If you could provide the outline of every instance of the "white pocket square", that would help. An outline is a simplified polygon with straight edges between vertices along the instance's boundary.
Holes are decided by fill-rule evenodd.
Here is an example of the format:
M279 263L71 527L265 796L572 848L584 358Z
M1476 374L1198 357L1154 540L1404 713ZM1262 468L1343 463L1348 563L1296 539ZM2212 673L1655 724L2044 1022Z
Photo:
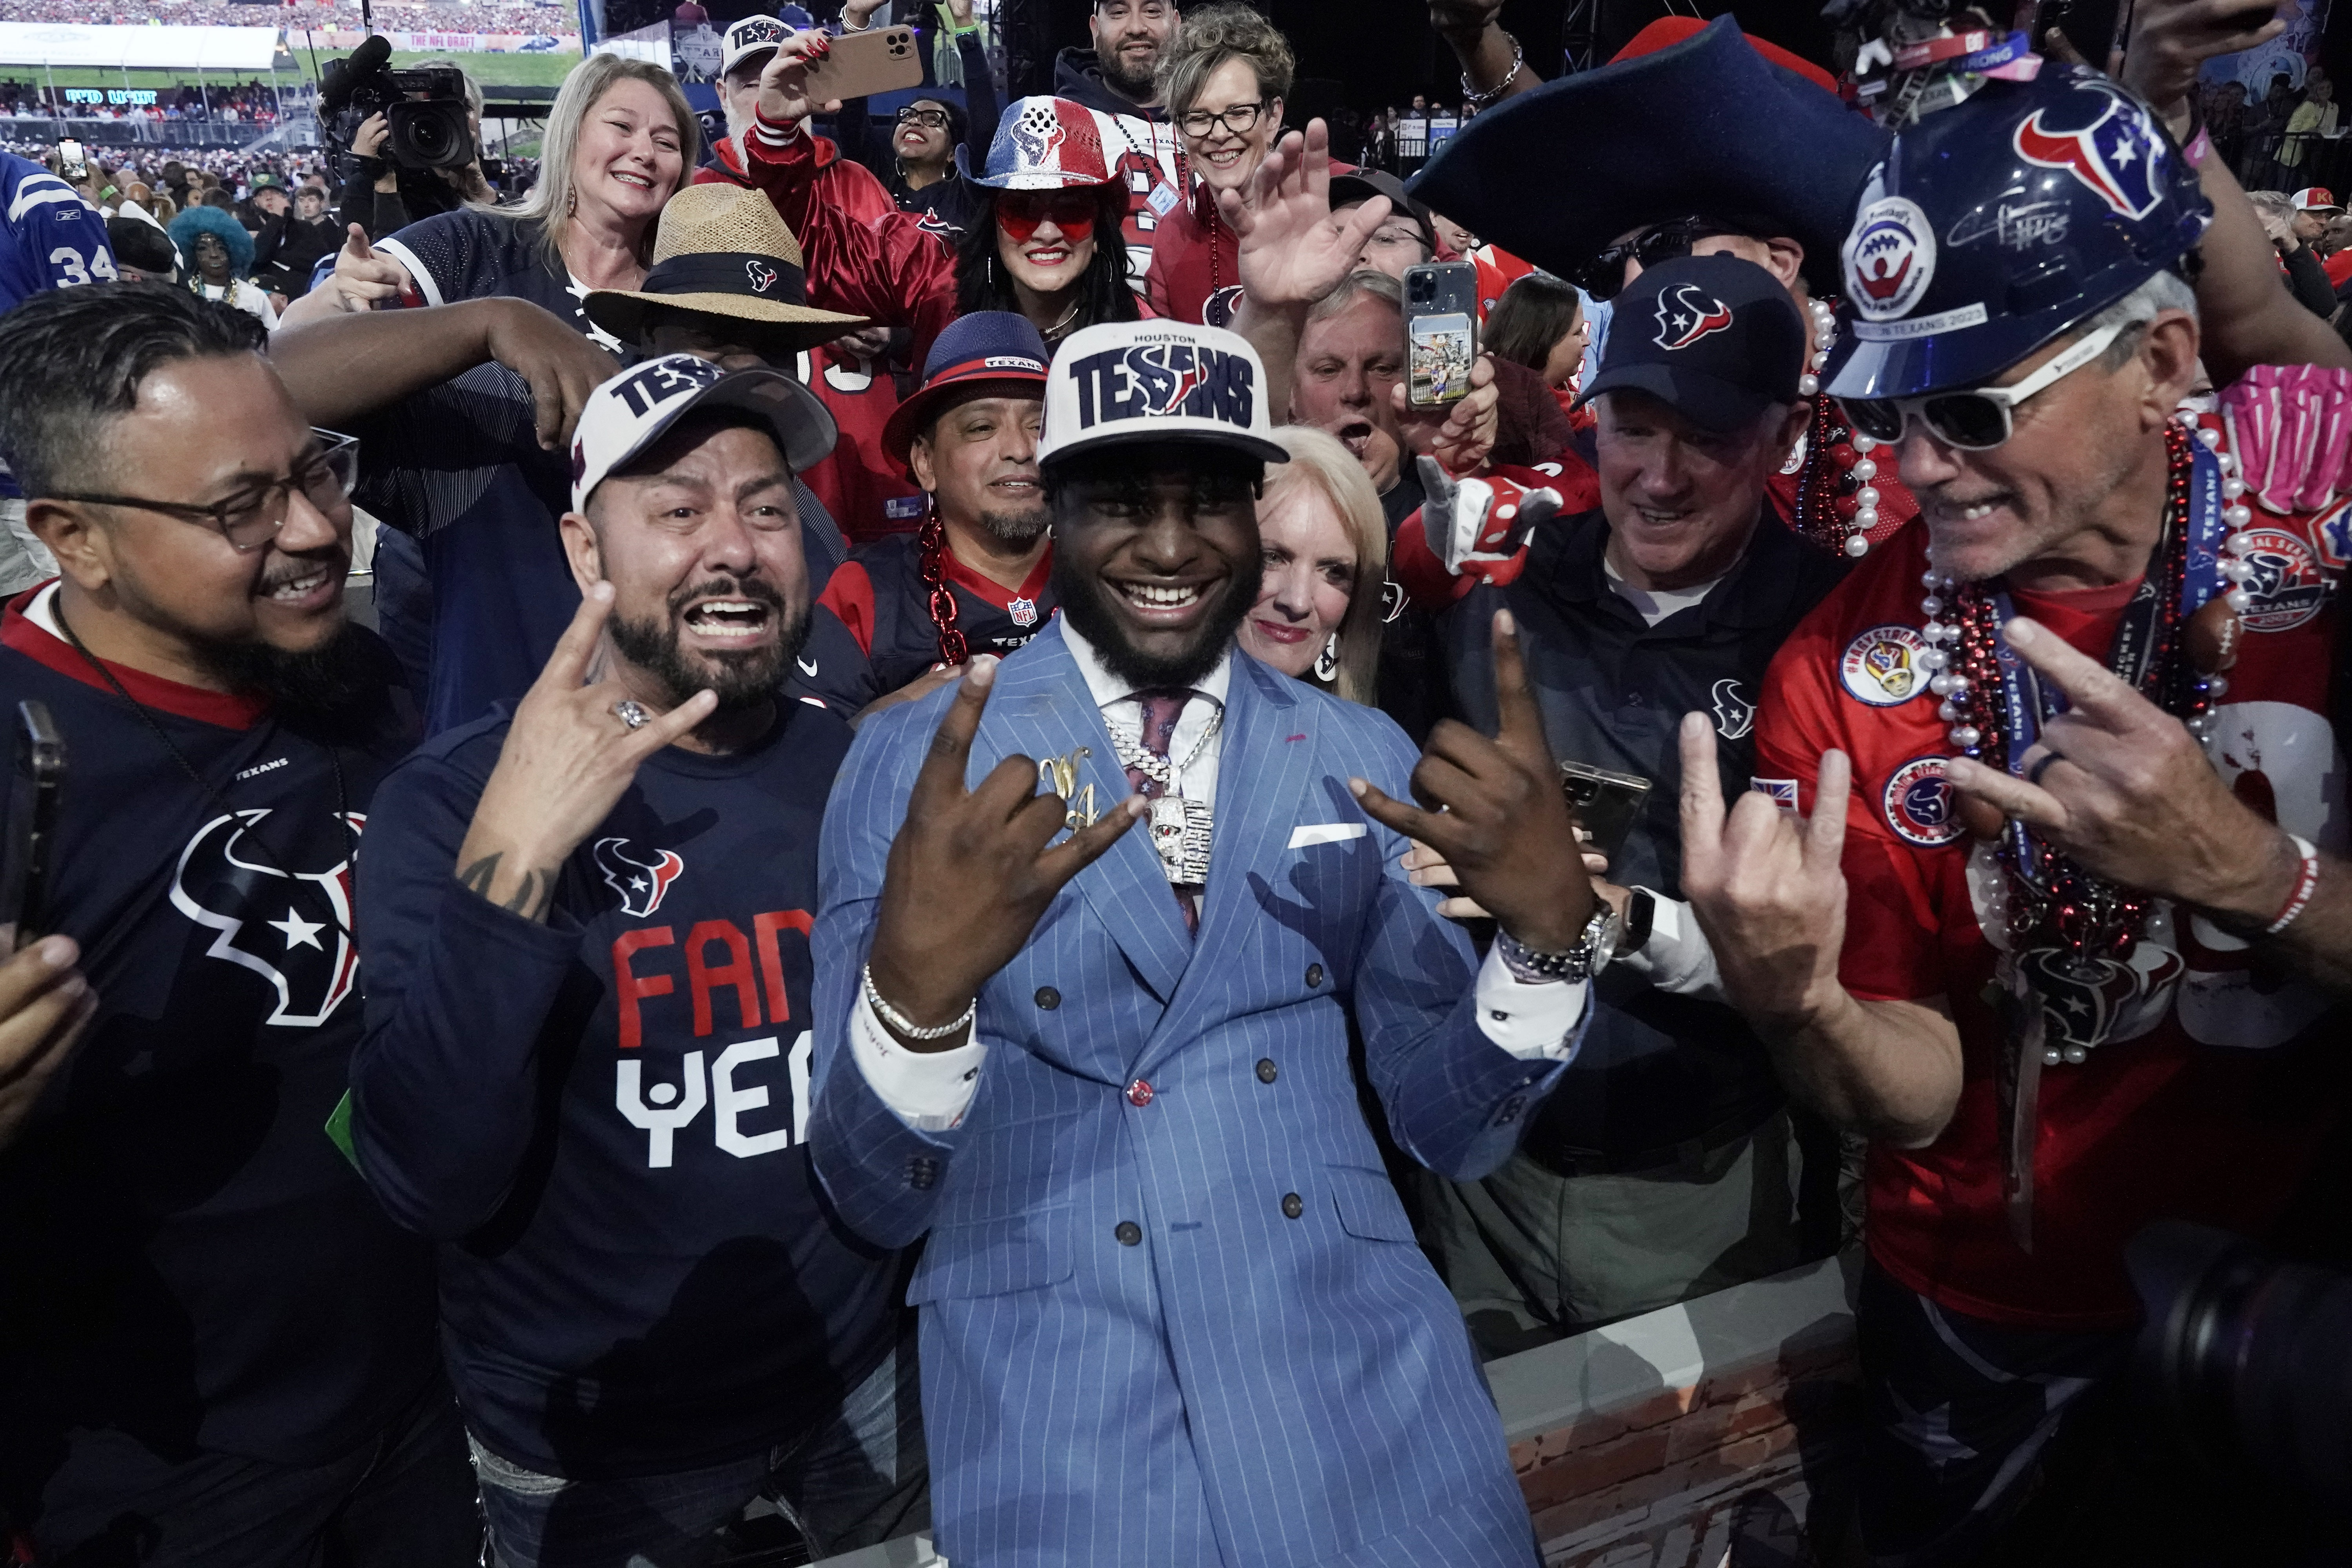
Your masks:
M1320 844L1343 842L1365 837L1368 831L1366 823L1303 824L1295 828L1288 847L1297 848Z

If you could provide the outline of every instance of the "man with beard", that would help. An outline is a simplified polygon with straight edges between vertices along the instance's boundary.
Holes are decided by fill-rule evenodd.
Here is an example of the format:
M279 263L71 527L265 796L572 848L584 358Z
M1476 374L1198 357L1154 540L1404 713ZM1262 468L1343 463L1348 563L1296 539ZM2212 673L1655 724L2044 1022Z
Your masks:
M1422 763L1389 721L1271 670L1230 646L1262 573L1255 497L1269 458L1263 370L1244 339L1213 327L1151 322L1098 324L1073 334L1054 360L1039 458L1055 521L1060 616L1024 649L864 726L825 818L818 957L815 1159L827 1192L858 1232L885 1246L929 1236L908 1300L923 1308L923 1362L942 1550L959 1564L1077 1561L1158 1568L1302 1563L1532 1565L1529 1522L1456 1310L1420 1249L1367 1123L1349 1064L1351 1017L1397 1144L1457 1177L1500 1164L1577 1044L1589 978L1609 943L1506 619L1497 621L1498 737L1443 726ZM1440 839L1503 930L1485 967L1400 868L1409 834Z
M1171 0L1096 0L1088 14L1090 47L1066 47L1056 59L1054 95L1085 106L1096 118L1102 145L1114 173L1129 191L1129 216L1124 226L1129 255L1131 279L1139 292L1150 263L1154 235L1161 220L1185 199L1187 178L1181 134L1167 119L1155 76L1180 25L1179 6Z
M0 1112L22 1114L26 1075L54 1074L0 1169L0 1509L37 1563L471 1564L480 1545L461 1433L435 1356L430 1252L390 1223L350 1164L342 1100L362 1025L350 888L378 780L411 742L415 721L386 648L344 619L355 455L349 438L309 427L261 353L267 332L252 317L155 281L52 292L15 310L0 340L0 446L26 487L29 524L55 554L62 575L11 601L0 617L0 713L44 704L68 753L38 930L57 933L0 970L2 984L37 952L56 965L79 945L86 1044L60 1068L57 1049L9 1068Z
M367 1037L352 1068L354 1137L362 1170L395 1218L439 1242L445 1346L471 1441L497 1562L509 1566L707 1563L721 1529L762 1495L786 1511L818 1556L877 1542L923 1523L924 1473L897 1350L898 1259L849 1232L822 1201L807 1155L811 930L819 816L850 733L836 717L775 693L805 634L811 604L791 474L823 457L836 435L820 403L790 376L673 354L627 371L593 394L572 445L573 506L561 525L583 606L522 702L433 740L386 781L361 910L371 969Z
M941 335L929 358L923 387L895 412L883 437L886 454L907 466L929 500L929 510L916 533L892 535L860 548L827 583L820 603L844 624L866 656L866 663L812 681L825 696L853 713L890 694L921 695L928 671L959 671L974 652L1002 656L1030 641L1052 613L1050 519L1035 462L1048 353L1035 328L1017 312L981 311L962 317Z

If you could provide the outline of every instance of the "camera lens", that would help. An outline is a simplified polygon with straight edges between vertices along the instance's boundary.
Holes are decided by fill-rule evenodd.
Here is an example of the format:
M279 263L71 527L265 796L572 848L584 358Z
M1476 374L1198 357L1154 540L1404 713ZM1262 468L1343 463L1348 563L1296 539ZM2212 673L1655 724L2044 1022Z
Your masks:
M1415 302L1427 302L1434 299L1434 279L1425 273L1412 277L1411 299Z

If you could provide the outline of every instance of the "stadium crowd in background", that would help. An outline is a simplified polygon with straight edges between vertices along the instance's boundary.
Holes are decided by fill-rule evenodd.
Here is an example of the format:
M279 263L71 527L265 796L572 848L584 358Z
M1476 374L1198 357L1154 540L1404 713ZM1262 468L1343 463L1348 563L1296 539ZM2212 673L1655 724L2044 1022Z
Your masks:
M371 119L334 147L59 144L46 84L1 80L0 717L66 742L41 878L1 825L0 1110L0 1540L22 1564L574 1568L799 1562L930 1531L955 1563L1511 1565L1541 1553L1482 1365L1843 1255L1865 1381L1846 1491L1819 1491L1803 1529L1761 1493L1722 1542L1730 1565L2301 1562L2325 1519L2129 1464L2133 1238L2165 1220L2217 1225L2314 1263L2352 1263L2340 1183L2352 944L2337 605L2352 482L2352 265L2326 72L2247 98L2198 72L2281 31L2202 0L2140 0L2118 81L1990 24L1964 38L1897 0L1841 9L1845 77L1717 19L1656 22L1605 65L1549 81L1485 0L1431 0L1427 49L1461 68L1405 105L1300 117L1314 61L1250 4L1097 0L1039 95L1008 96L974 6L943 0L941 48L887 116L822 96L823 71L888 11L855 0L822 26L754 13L719 32L706 118L663 65L602 51L570 68L529 158L492 159L467 74L469 160L403 167ZM222 81L129 112L268 126L268 85ZM562 19L561 8L440 4L376 20L473 32ZM160 19L247 22L252 7L185 4Z

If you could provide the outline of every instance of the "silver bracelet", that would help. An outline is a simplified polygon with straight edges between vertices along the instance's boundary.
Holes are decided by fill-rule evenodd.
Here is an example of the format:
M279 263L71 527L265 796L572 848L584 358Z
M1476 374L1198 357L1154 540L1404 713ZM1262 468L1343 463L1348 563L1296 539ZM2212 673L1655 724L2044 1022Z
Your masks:
M862 983L865 998L883 1023L893 1031L908 1038L925 1041L940 1039L965 1031L975 1020L977 1002L976 996L960 1016L946 1025L934 1027L919 1026L890 1005L879 994L873 981L869 965L862 967Z
M1503 79L1491 89L1482 91L1477 89L1465 71L1462 76L1462 85L1465 104L1474 110L1482 111L1499 100L1511 87L1524 68L1525 60L1523 47L1515 36L1506 32L1504 36L1510 38L1514 50L1513 65Z

